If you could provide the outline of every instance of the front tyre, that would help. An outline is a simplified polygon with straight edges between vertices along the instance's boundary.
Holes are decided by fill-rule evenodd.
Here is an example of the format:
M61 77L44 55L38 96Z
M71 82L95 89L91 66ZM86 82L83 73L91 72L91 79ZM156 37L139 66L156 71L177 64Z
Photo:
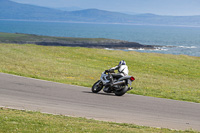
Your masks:
M91 89L93 93L99 93L97 92L101 91L102 87L103 89L103 84L101 80L98 80L92 87L92 89Z
M122 88L123 89L117 90L115 92L116 97L117 96L121 96L125 94L128 90L128 86L127 85Z

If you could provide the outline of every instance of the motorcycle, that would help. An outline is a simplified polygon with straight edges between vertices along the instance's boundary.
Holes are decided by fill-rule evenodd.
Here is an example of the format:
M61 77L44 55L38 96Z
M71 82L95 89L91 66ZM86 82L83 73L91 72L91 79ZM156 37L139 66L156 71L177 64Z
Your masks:
M123 95L128 91L132 89L132 87L128 87L128 85L132 86L132 82L136 79L132 76L124 76L118 79L117 78L113 78L112 74L110 74L115 72L113 71L109 71L108 70L104 71L101 75L100 80L99 80L95 83L94 84L91 89L93 93L97 93L103 89L104 92L109 93L115 93L116 96L121 96ZM111 85L110 81L113 81L113 84ZM103 88L104 86L104 90Z

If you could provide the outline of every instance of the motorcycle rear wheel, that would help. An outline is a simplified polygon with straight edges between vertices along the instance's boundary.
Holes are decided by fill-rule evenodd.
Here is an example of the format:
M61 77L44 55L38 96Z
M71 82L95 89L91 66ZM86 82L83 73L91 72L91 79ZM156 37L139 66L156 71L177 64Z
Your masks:
M115 92L116 97L117 96L121 96L125 94L128 90L128 86L127 85L122 88L123 89L117 90Z
M103 89L103 84L101 80L98 80L92 87L92 89L91 89L93 93L99 93L97 92L101 91L102 87Z

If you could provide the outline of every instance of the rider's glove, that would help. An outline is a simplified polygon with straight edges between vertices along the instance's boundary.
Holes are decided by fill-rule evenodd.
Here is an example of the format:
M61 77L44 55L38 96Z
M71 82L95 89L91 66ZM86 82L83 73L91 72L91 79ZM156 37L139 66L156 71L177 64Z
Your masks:
M108 73L109 71L110 70L106 70L104 71Z

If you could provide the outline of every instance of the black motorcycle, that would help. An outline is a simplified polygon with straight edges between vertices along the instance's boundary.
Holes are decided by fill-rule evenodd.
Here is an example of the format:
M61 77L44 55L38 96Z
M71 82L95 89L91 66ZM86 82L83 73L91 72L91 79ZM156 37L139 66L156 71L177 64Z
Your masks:
M116 96L121 96L123 95L128 91L132 89L132 88L133 87L128 87L128 83L131 86L132 82L136 79L132 76L125 76L118 78L113 78L112 73L114 73L114 71L112 72L107 70L105 71L101 74L101 76L100 80L99 80L95 83L94 84L92 87L92 91L93 93L97 93L103 89L104 92L109 93L115 93Z

